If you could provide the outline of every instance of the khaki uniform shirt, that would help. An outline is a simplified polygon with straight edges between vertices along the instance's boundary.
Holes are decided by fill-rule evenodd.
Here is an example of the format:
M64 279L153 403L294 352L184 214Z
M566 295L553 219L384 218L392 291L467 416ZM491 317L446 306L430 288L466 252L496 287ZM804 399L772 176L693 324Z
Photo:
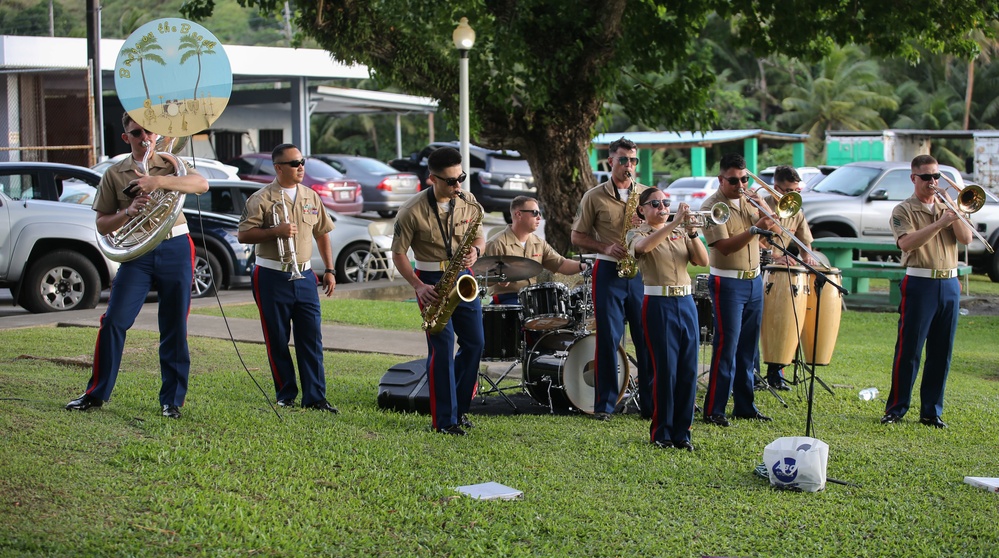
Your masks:
M655 232L646 222L638 227L630 230L627 234L627 249L637 260L639 269L642 275L644 286L675 286L692 285L687 268L689 253L686 234L675 230L654 249L643 254L635 254L635 244L641 239L649 236ZM691 241L700 242L699 238Z
M541 263L544 268L556 273L566 259L559 254L544 240L532 232L523 247L509 224L505 229L491 237L486 245L484 255L491 256L503 256L507 255L527 258ZM513 282L509 286L494 285L490 291L490 295L498 295L510 293L517 293L523 288L535 283L537 279L529 278L529 279Z
M432 187L412 197L400 208L394 227L392 249L393 253L407 253L408 249L413 248L415 260L427 262L445 262L449 260L441 232L441 224L452 249L452 255L456 253L462 239L469 227L473 226L479 216L478 209L473 205L456 197L452 211L439 213L440 226L436 215L439 209ZM476 232L475 238L485 238L481 225ZM471 193L463 192L470 202L475 199Z
M581 200L571 230L589 235L597 241L604 242L621 243L626 232L625 227L631 228L631 216L624 216L626 202L618 198L616 188L612 179L591 189L584 194ZM635 183L635 187L630 195L638 196L649 187Z
M758 210L744 196L739 198L739 208L735 207L732 202L719 190L702 202L702 207L711 208L715 203L722 202L728 204L731 212L729 220L723 224L704 227L703 233L709 247L709 265L718 269L747 271L759 268L760 251L758 237L754 236L747 246L726 256L717 250L710 247L714 242L732 237L748 229L756 223L760 218Z
M785 218L780 218L779 222L781 226L795 236L803 243L810 247L813 240L811 233L806 221L803 211L799 210L795 215ZM776 236L781 238L785 247L791 246L793 242L788 235L781 231L780 234L775 236L772 240L771 244L779 242L777 241ZM768 195L762 198L771 209L776 216L777 201L773 196ZM784 254L774 254L776 257Z
M113 214L128 207L132 202L132 198L125 194L124 190L132 180L140 178L131 155L108 168L105 172L99 184L92 207L96 211L106 214ZM148 174L152 176L160 176L173 175L175 171L173 164L154 153L147 162ZM181 212L174 226L187 223L185 215ZM187 174L198 174L196 170L185 163L187 170Z
M255 192L248 198L238 227L238 231L245 231L255 228L270 228L282 223L284 214L281 206L282 198L287 207L289 219L297 225L298 231L294 239L296 260L300 265L312 259L314 234L326 234L334 229L334 225L318 194L309 187L298 184L295 202L284 195L280 185L275 181ZM255 245L257 257L275 261L282 261L279 253L278 242L285 239L276 239ZM275 208L280 222L274 219Z
M951 269L957 267L958 255L956 235L952 224L941 230L925 244L916 250L902 253L902 267L934 269ZM893 209L890 224L897 244L899 237L925 227L939 219L946 209L943 203L935 203L932 211L927 209L917 197L913 196L899 204Z

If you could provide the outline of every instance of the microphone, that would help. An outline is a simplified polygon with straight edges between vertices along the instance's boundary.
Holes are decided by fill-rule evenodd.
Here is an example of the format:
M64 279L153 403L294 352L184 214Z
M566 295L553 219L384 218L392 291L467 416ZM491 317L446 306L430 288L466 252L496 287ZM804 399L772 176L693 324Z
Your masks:
M771 231L757 227L758 226L751 226L749 230L751 234L758 235L768 238L768 239L773 237L774 233Z

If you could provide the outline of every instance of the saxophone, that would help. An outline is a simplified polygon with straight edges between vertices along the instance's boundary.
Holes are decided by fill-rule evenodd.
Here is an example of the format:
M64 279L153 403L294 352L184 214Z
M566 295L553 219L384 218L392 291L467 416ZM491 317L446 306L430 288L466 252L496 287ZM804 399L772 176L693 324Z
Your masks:
M477 202L471 202L478 212L476 219L463 236L456 252L449 262L444 274L435 286L438 301L425 307L422 313L423 320L422 329L431 334L438 334L445 328L454 310L461 301L470 302L478 296L478 284L472 275L459 275L465 268L461 265L472 246L483 218L483 210ZM463 193L459 191L457 195L464 201L468 203Z
M627 172L627 176L631 183L629 186L629 197L626 206L620 240L621 247L626 247L626 236L631 227L631 219L637 209L639 201L639 196L635 190L635 183L630 172ZM625 257L621 258L618 263L618 276L622 278L634 278L638 272L638 265L636 260L629 252Z

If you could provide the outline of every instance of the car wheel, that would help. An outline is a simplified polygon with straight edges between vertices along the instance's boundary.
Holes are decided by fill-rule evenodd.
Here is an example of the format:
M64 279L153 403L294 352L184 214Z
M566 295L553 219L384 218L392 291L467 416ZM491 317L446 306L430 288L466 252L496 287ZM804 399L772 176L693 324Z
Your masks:
M206 253L204 248L198 247L195 250L192 290L192 298L200 298L214 295L217 291L218 285L223 281L221 265L216 257L210 252Z
M996 282L999 283L999 254L993 254L991 257L988 268L988 275L992 282Z
M397 211L377 211L378 215L383 218L393 218L397 215Z
M820 238L838 238L841 236L833 231L825 230L819 230L817 231L813 231L813 238L817 239Z
M363 282L365 279L365 270L368 260L372 257L369 251L370 245L367 243L356 243L346 247L339 255L336 264L336 278L338 283L350 283Z
M98 303L101 289L100 276L97 269L91 261L84 256L75 252L60 250L47 254L32 264L24 279L20 293L21 306L34 313L41 313L94 308Z

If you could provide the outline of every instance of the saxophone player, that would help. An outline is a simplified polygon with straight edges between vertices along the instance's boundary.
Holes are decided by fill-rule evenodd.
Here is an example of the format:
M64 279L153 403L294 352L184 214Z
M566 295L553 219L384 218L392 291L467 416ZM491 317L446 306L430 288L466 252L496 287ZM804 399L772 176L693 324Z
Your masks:
M638 164L637 144L623 137L610 143L608 161L611 168L611 179L587 191L581 199L571 231L571 242L583 250L598 253L592 274L592 286L596 326L594 419L609 420L619 399L617 348L623 337L626 318L629 324L638 364L639 401L643 418L651 419L653 413L652 394L652 368L642 332L641 310L644 290L641 274L628 277L619 275L619 263L631 258L624 244L625 233L639 223L633 208L637 208L638 196L648 187L636 184L632 178Z
M421 311L443 302L435 286L445 275L445 271L460 266L459 276L471 275L470 268L485 249L485 240L481 228L481 210L471 194L460 190L467 176L463 169L460 151L450 147L442 147L432 152L427 161L432 188L412 198L400 208L394 228L392 250L395 267L414 289ZM485 345L483 332L481 303L477 296L471 300L459 302L442 330L437 333L427 332L428 357L426 363L430 385L430 403L433 429L439 433L463 436L472 425L467 416L477 378L480 360ZM411 247L417 263L414 270L407 255ZM456 333L459 349L455 354L454 347Z

